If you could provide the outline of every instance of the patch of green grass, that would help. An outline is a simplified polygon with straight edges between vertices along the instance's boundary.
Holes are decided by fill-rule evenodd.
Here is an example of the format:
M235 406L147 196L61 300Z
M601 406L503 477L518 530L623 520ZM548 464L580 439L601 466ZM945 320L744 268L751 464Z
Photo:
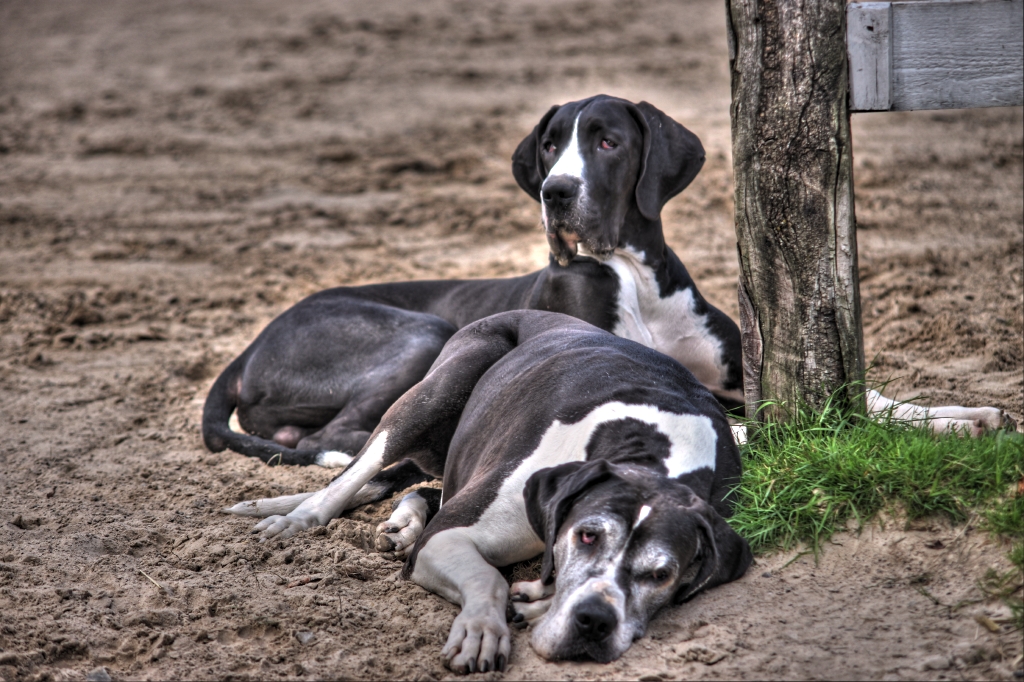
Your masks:
M895 423L879 423L863 417L846 415L831 405L818 414L805 410L787 424L762 426L748 445L743 448L744 470L742 485L736 493L736 512L729 523L749 541L755 553L790 548L803 540L815 550L852 518L863 524L880 510L898 503L911 519L931 515L944 515L955 521L964 521L972 510L980 510L990 531L1024 541L1024 498L1015 495L1017 482L1024 476L1024 434L1002 432L976 439L937 434Z

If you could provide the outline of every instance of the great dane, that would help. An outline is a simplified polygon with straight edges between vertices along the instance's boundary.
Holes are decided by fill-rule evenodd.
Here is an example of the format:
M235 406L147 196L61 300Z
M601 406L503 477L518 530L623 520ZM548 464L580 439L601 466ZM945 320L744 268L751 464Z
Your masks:
M531 646L546 659L616 660L643 633L650 618L664 605L686 600L703 590L741 577L751 560L749 545L722 520L732 512L727 493L738 483L742 464L724 411L712 394L681 364L662 354L563 314L514 310L466 325L449 340L423 379L392 404L346 470L320 492L239 503L227 511L266 518L254 527L265 538L286 538L301 530L324 524L369 496L364 490L384 468L409 458L424 471L444 478L440 500L429 489L408 494L378 529L378 547L407 554L403 575L462 607L442 653L450 668L461 673L505 669L511 648L506 613L511 591L497 568L543 554L540 580L512 585L513 621L533 623Z
M388 407L421 378L455 330L489 315L518 308L562 312L667 354L686 366L729 409L743 405L740 333L735 323L703 298L678 257L664 242L660 212L664 204L690 184L704 163L704 149L696 136L653 106L601 95L550 109L513 155L513 173L521 188L541 203L543 223L553 259L547 268L519 278L404 282L329 289L306 298L274 320L216 381L203 409L203 437L211 451L230 450L280 463L345 466L360 449ZM896 404L873 391L868 394L871 410L941 429L980 431L1005 425L1007 418L998 408L926 408ZM244 434L229 429L229 419L235 410Z
M706 302L678 258L664 243L660 213L663 204L693 181L704 162L704 149L695 135L651 105L602 96L553 107L514 153L513 172L522 189L541 202L544 225L554 255L548 268L520 277L501 279L404 282L329 289L306 298L274 320L218 378L207 399L203 419L203 440L212 451L229 449L279 463L346 466L391 404L422 378L450 336L469 323L502 311L529 309L562 312L665 353L682 363L729 408L743 405L739 329L726 315ZM229 429L229 418L235 409L243 434Z

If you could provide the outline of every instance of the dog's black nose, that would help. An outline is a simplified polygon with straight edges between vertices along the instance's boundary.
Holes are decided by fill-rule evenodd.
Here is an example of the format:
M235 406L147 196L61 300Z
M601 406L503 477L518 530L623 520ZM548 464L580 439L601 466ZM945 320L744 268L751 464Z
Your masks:
M543 202L547 206L552 208L565 207L573 201L579 191L580 181L576 178L565 175L561 175L547 178L543 184L541 192Z
M574 623L577 634L584 639L597 642L604 640L613 632L617 624L617 617L613 609L602 599L596 597L584 600L575 610Z

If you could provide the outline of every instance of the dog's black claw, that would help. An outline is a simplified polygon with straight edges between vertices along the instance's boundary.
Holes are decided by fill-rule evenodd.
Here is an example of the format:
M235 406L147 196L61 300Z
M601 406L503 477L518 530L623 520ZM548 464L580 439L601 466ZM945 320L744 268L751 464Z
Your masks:
M472 674L476 672L476 663L475 659L470 659L467 664L467 668L468 668L470 674Z
M513 623L519 623L526 619L522 613L516 613L512 620Z
M496 659L495 669L501 672L505 672L506 666L506 660L504 654L499 654Z
M482 673L484 673L489 672L490 668L490 662L486 660L482 663L481 669L480 669Z

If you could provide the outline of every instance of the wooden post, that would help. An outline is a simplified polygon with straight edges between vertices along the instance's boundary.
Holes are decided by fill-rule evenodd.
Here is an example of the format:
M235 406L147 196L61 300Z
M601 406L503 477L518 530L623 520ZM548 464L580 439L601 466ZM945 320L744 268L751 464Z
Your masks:
M763 400L784 402L761 411L761 419L782 420L792 408L805 404L817 408L839 387L864 380L864 369L853 195L852 154L847 93L846 13L844 0L726 0L730 47L735 215L741 270L739 291L747 405L752 407ZM862 390L853 389L843 396L849 409L865 410Z

